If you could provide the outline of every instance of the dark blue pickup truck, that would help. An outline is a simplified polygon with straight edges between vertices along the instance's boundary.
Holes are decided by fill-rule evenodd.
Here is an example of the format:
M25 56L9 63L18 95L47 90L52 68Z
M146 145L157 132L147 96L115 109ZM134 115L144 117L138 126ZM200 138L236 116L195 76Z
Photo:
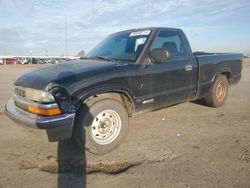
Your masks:
M188 40L182 30L171 28L141 28L116 33L109 36L86 55L85 59L46 67L23 75L14 82L14 97L7 102L5 109L6 114L13 120L19 123L46 130L50 141L59 141L73 137L80 146L95 154L102 154L113 150L122 142L128 129L128 118L137 113L148 111L183 102L204 99L209 106L218 107L224 104L229 90L229 86L238 82L241 78L242 64L242 54L230 54L192 53Z

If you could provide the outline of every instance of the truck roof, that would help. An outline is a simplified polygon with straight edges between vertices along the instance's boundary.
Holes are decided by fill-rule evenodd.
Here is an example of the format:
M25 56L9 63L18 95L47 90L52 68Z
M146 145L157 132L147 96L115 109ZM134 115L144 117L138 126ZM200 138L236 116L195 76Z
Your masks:
M143 27L141 28L137 28L125 30L113 33L114 34L116 34L126 32L130 32L144 30L148 30L155 31L161 29L176 30L183 31L181 29L177 28L163 27Z

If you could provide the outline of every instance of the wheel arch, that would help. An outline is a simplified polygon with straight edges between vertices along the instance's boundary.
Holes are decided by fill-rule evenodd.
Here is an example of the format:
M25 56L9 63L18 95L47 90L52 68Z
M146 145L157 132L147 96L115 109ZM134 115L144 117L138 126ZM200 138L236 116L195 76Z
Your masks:
M217 76L218 77L220 75L225 75L229 83L230 85L230 83L232 80L231 81L232 77L232 72L230 68L227 67L223 69L215 74L212 80L212 82L214 82Z
M230 83L232 78L232 73L229 71L225 71L221 73L221 74L226 76L228 81L228 83Z
M89 106L96 102L100 100L109 98L114 99L118 101L122 104L123 104L128 113L129 116L132 116L135 110L135 103L133 99L133 95L134 96L131 90L125 87L118 85L114 86L100 86L90 89L87 91L80 94L77 98L78 99L75 103L76 109L78 110L84 102L85 105L86 103L88 107Z

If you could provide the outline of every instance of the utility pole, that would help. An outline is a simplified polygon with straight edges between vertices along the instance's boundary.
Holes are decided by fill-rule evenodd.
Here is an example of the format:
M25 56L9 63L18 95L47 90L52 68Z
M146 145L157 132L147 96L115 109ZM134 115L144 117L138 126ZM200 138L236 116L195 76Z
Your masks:
M30 57L31 61L30 59L30 64L34 63L32 61L32 50L30 50Z
M66 53L65 54L67 58L68 54L68 44L67 31L67 16L65 16L65 35L66 39L65 37L66 42L65 40L66 44Z

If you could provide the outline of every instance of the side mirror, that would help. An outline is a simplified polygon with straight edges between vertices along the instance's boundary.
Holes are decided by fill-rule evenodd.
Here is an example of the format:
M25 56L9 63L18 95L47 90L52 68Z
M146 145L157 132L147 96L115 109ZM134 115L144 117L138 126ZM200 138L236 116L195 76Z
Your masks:
M158 48L151 50L149 53L149 57L155 61L153 62L163 62L169 60L171 57L170 53L164 49L162 48Z

